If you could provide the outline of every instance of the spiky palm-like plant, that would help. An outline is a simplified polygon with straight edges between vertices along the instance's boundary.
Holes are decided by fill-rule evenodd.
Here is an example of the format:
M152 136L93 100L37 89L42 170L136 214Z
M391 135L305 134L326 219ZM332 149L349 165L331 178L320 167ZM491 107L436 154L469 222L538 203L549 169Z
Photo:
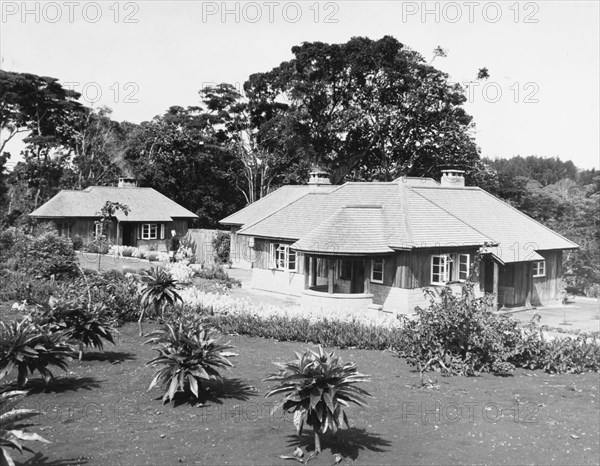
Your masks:
M173 324L165 324L164 328L150 334L151 339L145 343L150 344L157 344L161 346L155 350L160 354L146 364L160 367L158 368L148 390L159 384L164 387L163 402L172 401L177 391L185 391L189 388L195 397L199 398L199 390L205 381L222 379L217 369L234 367L229 358L238 355L228 351L233 346L219 343L219 338L213 329L201 324L187 325L181 320Z
M24 420L40 414L36 409L16 408L16 401L26 395L27 391L12 390L0 391L0 466L14 466L15 464L10 454L10 450L18 450L21 454L24 450L30 452L33 450L23 445L23 441L38 441L46 443L51 443L39 435L35 433L28 432L24 429L31 423L23 423Z
M268 397L281 394L287 394L279 405L275 405L273 412L281 406L285 412L294 413L294 422L299 436L305 422L314 429L315 455L321 452L320 435L330 430L335 433L339 429L349 428L348 420L344 410L351 402L361 406L367 405L364 398L372 396L366 391L354 384L369 381L369 377L358 372L354 363L343 364L334 352L325 353L320 345L317 352L307 349L304 354L296 353L297 359L286 363L274 363L281 368L279 372L270 375L263 381L275 381L279 383L265 395Z
M70 357L70 348L61 341L62 335L58 333L50 333L28 319L23 319L19 321L0 322L0 363L0 380L16 367L18 372L17 386L22 387L27 383L29 375L36 371L40 373L46 383L54 376L47 366L55 366L66 371L67 361Z
M138 321L139 331L140 337L143 336L142 327L142 322L146 308L152 308L156 316L160 313L164 318L164 310L166 306L174 306L178 302L182 302L182 298L177 292L177 281L173 279L167 271L157 267L143 272L140 277L140 281L142 282L141 299L140 303L141 307L140 317Z

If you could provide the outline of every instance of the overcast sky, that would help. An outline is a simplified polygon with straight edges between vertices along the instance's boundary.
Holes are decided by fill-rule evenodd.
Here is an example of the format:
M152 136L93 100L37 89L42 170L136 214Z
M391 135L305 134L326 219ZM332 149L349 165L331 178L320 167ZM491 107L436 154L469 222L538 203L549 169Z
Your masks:
M437 45L447 50L448 57L435 59L434 65L448 73L452 82L472 82L479 68L487 67L491 76L487 83L471 89L466 107L477 125L476 138L484 156L501 157L536 155L571 160L581 168L599 168L599 82L599 1L489 2L485 1L445 2L359 1L316 2L312 1L218 2L182 1L90 2L84 1L28 2L2 1L0 52L4 70L51 76L83 93L83 104L112 107L114 119L139 123L165 111L171 105L198 105L198 90L206 84L224 82L241 85L251 73L267 71L292 57L291 47L306 41L345 42L355 35L376 39L389 34L430 60Z

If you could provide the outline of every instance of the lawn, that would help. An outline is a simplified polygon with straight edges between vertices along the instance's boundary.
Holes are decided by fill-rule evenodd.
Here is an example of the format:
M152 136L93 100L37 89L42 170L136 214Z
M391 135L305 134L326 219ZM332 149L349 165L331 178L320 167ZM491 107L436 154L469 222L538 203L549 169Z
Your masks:
M261 464L297 464L278 458L281 454L290 455L297 444L305 450L312 450L312 434L296 438L290 414L269 414L275 399L264 399L269 386L261 380L276 367L271 362L287 360L307 345L239 336L228 336L239 355L235 360L236 367L225 373L225 382L211 387L212 396L195 404L180 398L175 404L162 405L159 389L146 392L154 370L144 365L155 352L138 337L136 324L128 324L120 329L116 346L107 347L105 353L88 352L83 362L71 361L68 374L56 372L57 378L46 389L36 376L29 384L30 394L21 404L44 412L35 418L32 430L41 433L51 444L30 443L36 454L15 455L26 465L56 465ZM352 428L323 438L323 452L308 464L333 465L335 452L343 455L342 464L594 464L600 458L598 395L598 374L570 375L550 375L542 372L518 370L510 377L495 376L438 378L430 373L434 383L427 388L419 388L419 375L390 351L338 350L344 361L355 361L360 371L371 375L373 381L361 385L374 395L367 408L351 407L348 414ZM3 318L12 317L5 307ZM147 332L154 326L147 323Z

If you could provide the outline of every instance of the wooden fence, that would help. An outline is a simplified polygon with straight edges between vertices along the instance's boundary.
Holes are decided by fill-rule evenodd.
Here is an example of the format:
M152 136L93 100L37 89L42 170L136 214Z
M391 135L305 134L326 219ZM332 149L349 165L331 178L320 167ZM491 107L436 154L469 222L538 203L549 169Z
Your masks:
M189 229L187 234L194 242L196 246L196 263L214 264L215 253L212 244L213 240L219 232L229 233L229 231L221 230L195 229Z

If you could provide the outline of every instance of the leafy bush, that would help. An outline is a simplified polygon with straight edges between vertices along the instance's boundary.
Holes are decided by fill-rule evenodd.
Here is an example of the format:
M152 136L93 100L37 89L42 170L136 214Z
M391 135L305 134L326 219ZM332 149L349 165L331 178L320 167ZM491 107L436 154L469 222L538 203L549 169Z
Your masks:
M231 263L230 255L230 251L231 237L229 233L220 230L212 240L212 245L215 255L214 259L217 264L227 264Z
M94 254L109 254L110 247L106 241L97 240L90 243L84 245L82 249L86 252Z
M179 261L174 263L169 263L165 265L165 269L171 276L175 280L179 283L186 284L191 282L196 275L196 270L188 265Z
M537 367L551 373L574 373L597 372L600 368L600 345L597 340L588 337L584 335L581 335L576 338L561 338L555 339L546 343L544 352L539 359Z
M371 396L368 392L353 384L369 381L368 377L358 372L354 363L342 364L340 359L333 352L325 353L320 345L317 352L307 349L304 354L296 353L296 359L286 363L274 363L281 368L277 373L270 374L264 381L275 381L279 383L266 394L266 398L282 393L286 395L280 404L275 406L274 411L280 407L286 412L294 413L294 422L299 436L302 432L304 421L314 430L315 454L321 453L320 435L330 430L334 433L338 430L350 426L344 409L351 402L361 406L367 405L364 398Z
M74 236L72 239L73 250L79 251L83 249L84 242L81 236Z
M230 288L234 286L239 287L241 286L241 282L238 280L229 276L222 266L217 265L202 269L196 271L196 277L203 279L216 281Z
M190 234L186 234L185 236L180 239L179 249L177 251L176 256L176 260L181 261L188 261L189 265L195 263L196 257L196 251L197 247L195 242L192 238Z
M125 247L122 251L122 256L125 257L132 257L132 256L134 252L134 248L129 247Z
M153 262L157 261L158 259L158 254L155 252L148 252L147 257L146 257L148 261Z
M15 463L10 454L10 450L17 450L21 453L25 450L30 452L33 451L23 445L22 441L38 441L46 443L51 443L36 433L29 432L25 429L31 425L30 421L24 423L23 421L39 414L38 410L23 408L16 408L16 402L28 393L26 391L10 390L2 390L0 393L0 465L14 465Z
M47 302L50 296L58 291L58 285L56 281L38 278L33 277L30 273L5 270L0 270L0 301L22 300L26 300L31 303L42 303Z
M0 268L6 268L6 261L10 259L15 267L16 271L28 273L37 278L49 278L53 276L57 278L70 277L77 274L77 259L71 243L67 238L59 236L56 232L46 231L38 236L30 235L19 229L11 228L2 233L1 243L6 247L0 254Z
M157 344L161 346L155 350L160 354L146 364L158 367L148 390L159 384L164 388L163 402L172 401L176 393L190 391L197 399L205 381L221 379L218 369L233 367L229 359L237 354L227 351L233 347L226 344L221 344L212 329L201 324L193 325L184 324L184 319L172 324L165 324L165 327L150 334L151 339L145 343L150 344Z
M67 364L66 359L70 358L70 348L61 341L62 337L61 333L50 333L28 319L23 319L6 323L0 321L0 364L0 379L6 377L15 367L18 372L17 384L20 388L27 383L29 376L36 371L40 373L46 383L53 377L47 366L55 366L66 371Z

